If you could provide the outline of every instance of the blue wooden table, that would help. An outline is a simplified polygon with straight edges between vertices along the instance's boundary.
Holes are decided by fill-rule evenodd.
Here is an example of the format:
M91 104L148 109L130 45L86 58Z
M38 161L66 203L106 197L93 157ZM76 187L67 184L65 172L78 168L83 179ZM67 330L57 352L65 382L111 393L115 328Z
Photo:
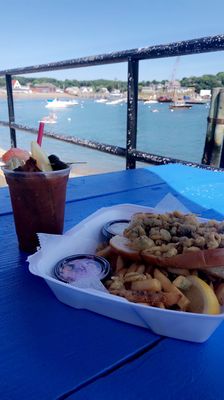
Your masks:
M1 251L0 274L0 348L0 400L9 400L94 399L98 400L121 399L176 399L181 400L206 398L207 399L224 399L224 385L222 377L224 350L224 323L220 326L210 339L204 344L197 344L160 337L147 330L98 315L85 310L74 309L58 302L43 280L30 274L26 260L27 254L18 251L9 196L7 188L1 188L0 193L0 241ZM171 193L193 212L205 217L222 219L224 186L224 176L201 170L175 165L155 168L141 169L70 179L68 186L65 219L65 230L69 229L99 208L122 203L130 203L149 206L155 206L167 193ZM204 193L206 185L213 187L213 199L210 203L208 195L206 204ZM196 199L188 193L189 182L198 188ZM223 193L215 198L214 191L220 192L221 188ZM203 193L200 198L200 187Z

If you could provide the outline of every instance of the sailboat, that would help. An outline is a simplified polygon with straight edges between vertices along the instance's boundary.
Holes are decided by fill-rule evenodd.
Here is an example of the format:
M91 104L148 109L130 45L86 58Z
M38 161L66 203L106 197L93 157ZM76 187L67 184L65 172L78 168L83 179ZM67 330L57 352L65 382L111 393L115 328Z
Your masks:
M174 78L175 78L177 67L179 63L180 59L180 57L179 55L176 59L172 74L171 82L171 86L172 86L174 90L173 95L172 104L170 104L169 109L172 111L184 109L191 109L192 107L192 105L191 104L187 104L184 99L178 99L178 97L176 91L176 87Z
M180 99L177 97L175 87L174 89L173 102L169 105L169 109L172 111L182 109L190 109L192 108L192 104L187 104L184 99Z
M173 110L184 109L191 109L192 107L192 105L191 104L187 104L184 100L177 100L173 102L169 107L169 109Z

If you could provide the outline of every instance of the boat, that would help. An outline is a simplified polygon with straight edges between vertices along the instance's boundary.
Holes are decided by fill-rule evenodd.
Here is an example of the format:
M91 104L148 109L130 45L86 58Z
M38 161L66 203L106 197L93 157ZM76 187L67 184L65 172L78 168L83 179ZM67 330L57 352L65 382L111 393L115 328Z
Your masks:
M143 104L154 104L159 102L156 100L147 100L143 102L145 103Z
M121 99L119 99L108 101L104 104L108 105L114 105L121 104L125 102L125 99L123 98Z
M181 109L191 109L192 107L192 105L188 104L185 103L187 102L180 100L182 101L176 101L172 103L169 107L170 110L171 108L171 111Z
M52 99L47 100L47 104L44 106L47 108L64 108L80 104L75 100L60 100L56 98L52 100Z
M46 116L42 118L39 122L42 122L46 124L53 124L57 123L57 117L54 113L53 115Z
M198 100L190 99L192 100L188 100L184 101L187 103L185 104L196 105L202 105L207 104L207 101L205 100Z
M108 99L103 98L95 100L96 103L105 103L109 100Z
M157 99L159 103L166 103L171 102L174 100L170 97L164 96L159 96L161 97L157 97L159 98Z

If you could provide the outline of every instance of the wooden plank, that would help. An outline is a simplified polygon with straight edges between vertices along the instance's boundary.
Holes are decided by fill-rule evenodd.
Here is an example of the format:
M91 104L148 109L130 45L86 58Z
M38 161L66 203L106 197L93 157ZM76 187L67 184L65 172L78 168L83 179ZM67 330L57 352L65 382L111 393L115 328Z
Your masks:
M22 398L32 400L57 398L64 393L68 393L88 381L110 368L116 369L122 364L138 355L157 343L159 337L147 330L123 323L82 310L75 310L60 303L41 279L33 276L27 270L26 255L18 251L16 236L13 225L13 214L7 214L1 217L0 241L1 245L1 270L0 279L1 307L0 334L1 348L0 361L1 375L0 379L1 389L1 400ZM99 208L121 203L134 203L144 205L153 206L172 189L164 183L141 187L146 183L145 177L136 188L137 182L133 174L133 184L129 184L124 191L110 193L112 185L105 174L100 180L104 195L97 197L91 196L92 190L96 191L92 182L96 182L96 176L91 182L91 176L85 181L84 199L68 202L66 206L65 223L65 229L69 229L81 220ZM173 191L177 198L186 201L185 206L191 206L193 211L204 212L202 208L179 195ZM103 189L107 183L109 194ZM126 171L119 178L127 177ZM113 181L118 176L114 174Z
M117 193L106 196L102 196L96 199L94 198L86 199L79 201L73 202L66 207L65 216L65 226L69 229L73 227L75 220L75 224L85 218L86 210L88 210L89 215L102 207L111 206L118 204L128 203L154 207L169 193L170 193L178 200L184 204L184 206L199 216L206 218L215 218L220 220L224 217L219 213L213 210L207 210L183 196L171 188L169 185L161 184L148 187L131 190L121 193ZM74 218L70 219L71 214Z
M203 344L197 344L169 339L162 340L158 345L132 362L127 364L113 373L106 371L93 383L87 386L80 391L76 390L65 399L72 400L90 400L94 399L101 400L107 399L108 400L134 400L136 399L147 400L151 399L156 400L197 400L201 399L208 400L223 400L224 385L223 374L224 340L223 342L224 328L224 324L222 324L209 340Z
M16 236L13 226L12 213L1 218L1 272L0 277L1 309L0 335L1 347L0 363L1 375L0 379L1 391L1 399L51 399L59 397L63 393L68 392L81 383L100 373L103 369L120 364L124 360L146 349L158 340L158 336L147 330L126 324L83 310L75 310L64 305L57 301L45 283L39 278L33 276L29 273L25 261L26 255L18 251ZM97 207L96 199L86 199L83 204L79 201L66 204L66 229L79 221L81 211L83 218L92 212L93 204ZM103 205L110 205L110 196L104 196ZM126 202L130 192L126 192L126 196L122 199Z
M163 183L163 180L153 172L148 171L147 169L142 168L140 169L125 171L127 170L103 174L79 177L69 179L69 182L67 192L67 201L79 200L84 198L97 197L106 194L121 192L131 189ZM6 187L0 189L0 214L11 212L11 206L8 188ZM111 185L107 185L109 181Z
M153 167L149 167L149 170L155 173L175 190L187 198L203 207L208 209L212 208L224 215L224 192L223 188L224 182L224 171L215 171L187 166L178 164L170 164L168 165Z
M56 399L63 393L69 391L75 386L97 374L103 369L119 362L133 353L140 351L157 340L157 336L143 329L106 318L84 310L75 310L62 304L56 299L42 280L34 277L28 272L24 257L13 252L10 246L11 259L8 263L9 254L8 250L2 252L2 265L4 269L0 279L1 293L1 309L0 338L1 342L0 359L1 377L0 375L1 400L34 399Z

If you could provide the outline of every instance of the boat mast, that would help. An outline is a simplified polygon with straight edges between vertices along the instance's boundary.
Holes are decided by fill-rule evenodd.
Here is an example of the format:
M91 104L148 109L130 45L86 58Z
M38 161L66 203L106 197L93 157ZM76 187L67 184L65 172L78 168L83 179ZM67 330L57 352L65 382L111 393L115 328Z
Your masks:
M176 98L176 83L175 85L176 75L177 70L180 60L180 56L178 56L175 61L172 72L170 82L169 87L172 91L173 88L173 94L171 96L173 101L174 101L178 100Z

